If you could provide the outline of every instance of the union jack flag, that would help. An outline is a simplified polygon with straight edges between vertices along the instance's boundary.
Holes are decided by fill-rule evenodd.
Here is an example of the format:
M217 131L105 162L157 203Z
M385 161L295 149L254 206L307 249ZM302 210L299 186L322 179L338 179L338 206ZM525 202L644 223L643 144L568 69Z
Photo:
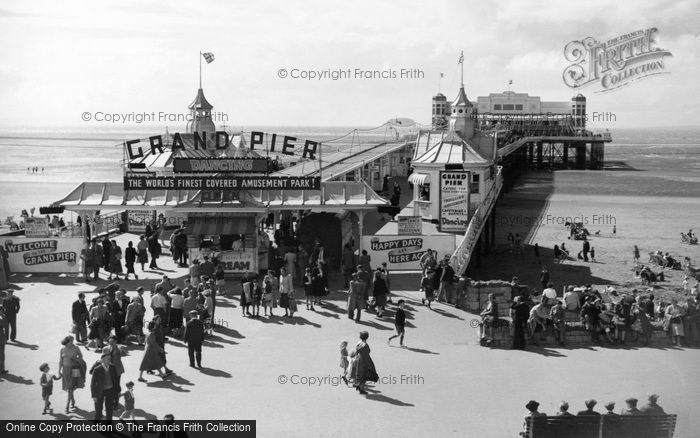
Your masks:
M214 61L215 59L215 58L214 54L209 52L204 52L206 53L202 53L202 55L208 64Z

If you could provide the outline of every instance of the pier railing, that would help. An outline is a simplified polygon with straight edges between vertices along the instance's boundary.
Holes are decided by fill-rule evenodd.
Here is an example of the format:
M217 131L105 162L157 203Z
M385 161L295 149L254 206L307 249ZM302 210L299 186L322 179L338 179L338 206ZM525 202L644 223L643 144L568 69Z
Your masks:
M474 213L467 227L464 237L458 246L450 259L450 263L457 275L463 275L470 261L473 250L486 223L490 213L498 198L503 184L502 169L499 165L497 173L490 188L483 201Z

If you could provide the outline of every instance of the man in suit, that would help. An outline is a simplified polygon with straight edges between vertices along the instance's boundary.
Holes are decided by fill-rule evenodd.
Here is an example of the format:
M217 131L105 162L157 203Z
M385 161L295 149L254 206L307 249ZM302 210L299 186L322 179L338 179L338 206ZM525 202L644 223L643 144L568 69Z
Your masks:
M584 236L584 240L582 246L583 259L587 262L588 260L588 254L590 251L590 243Z
M11 341L15 341L17 332L16 324L16 320L17 314L20 309L20 299L13 294L15 293L11 289L7 291L7 297L4 299L3 306L5 310L5 316L10 326L10 330L9 337Z
M108 354L109 356L111 365L115 372L114 391L114 407L118 406L119 395L121 391L121 387L120 383L121 377L124 372L124 367L122 361L122 354L119 348L117 338L117 337L113 335L108 338L108 344L102 351L103 354Z
M665 414L665 412L661 406L657 404L657 399L658 401L659 396L655 394L648 395L648 403L640 408L639 411L644 414L653 415Z
M625 400L625 402L627 406L626 408L621 410L621 415L641 415L642 413L637 407L638 400L635 398L629 398Z
M199 318L199 314L195 309L189 312L190 319L186 325L184 335L184 340L188 348L188 354L190 363L190 367L195 367L195 360L196 358L197 367L201 368L201 363L202 345L204 338L204 327L203 323Z
M8 323L4 313L4 309L1 301L0 304L0 375L8 372L5 367L5 346L7 341L8 329Z
M597 412L593 410L598 401L591 399L585 401L585 404L587 408L586 410L579 411L577 415L580 416L598 416L601 415Z
M110 312L113 314L115 333L117 337L117 342L122 343L124 339L125 334L122 330L122 328L125 324L126 318L126 312L130 299L125 295L126 291L123 289L121 289L116 292L115 299L110 306Z
M85 294L81 292L78 296L78 300L72 303L72 320L75 328L76 342L81 343L87 342L87 334L86 323L89 317L88 310L85 301Z
M119 392L116 385L117 379L115 367L111 365L110 354L107 353L102 355L100 362L96 363L90 371L92 375L90 387L95 407L95 421L100 421L103 417L102 409L104 405L105 413L105 419L111 422L113 413L115 394Z

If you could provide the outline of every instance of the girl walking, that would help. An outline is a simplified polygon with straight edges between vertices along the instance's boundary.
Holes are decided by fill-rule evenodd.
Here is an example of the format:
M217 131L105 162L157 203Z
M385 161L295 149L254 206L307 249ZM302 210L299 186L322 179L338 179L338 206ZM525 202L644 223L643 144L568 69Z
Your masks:
M347 377L349 369L348 351L347 348L348 342L343 340L340 344L340 366L343 370L343 373L341 377L345 384L349 385Z
M271 280L266 276L263 281L264 282L263 287L263 294L262 303L264 310L264 316L268 316L267 312L268 306L270 310L270 316L274 316L272 309L273 309L274 305L273 293Z

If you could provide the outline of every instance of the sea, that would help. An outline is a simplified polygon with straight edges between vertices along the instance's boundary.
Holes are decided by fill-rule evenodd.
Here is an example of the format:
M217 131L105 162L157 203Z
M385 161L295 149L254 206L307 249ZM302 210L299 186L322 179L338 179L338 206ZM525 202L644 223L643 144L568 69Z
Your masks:
M0 148L3 158L0 162L0 218L18 217L21 211L47 206L61 199L82 182L121 181L123 176L124 142L166 133L166 127L142 126L120 126L102 130L84 127L48 128L24 127L0 127ZM598 193L602 195L700 197L700 127L612 129L613 142L607 145L605 151L606 171L566 171L558 174L558 190L578 192ZM351 150L355 145L384 141L396 133L385 128L336 126L332 127L292 126L246 126L245 132L259 131L324 142L328 152ZM178 131L170 127L170 133ZM233 126L231 132L238 132Z

